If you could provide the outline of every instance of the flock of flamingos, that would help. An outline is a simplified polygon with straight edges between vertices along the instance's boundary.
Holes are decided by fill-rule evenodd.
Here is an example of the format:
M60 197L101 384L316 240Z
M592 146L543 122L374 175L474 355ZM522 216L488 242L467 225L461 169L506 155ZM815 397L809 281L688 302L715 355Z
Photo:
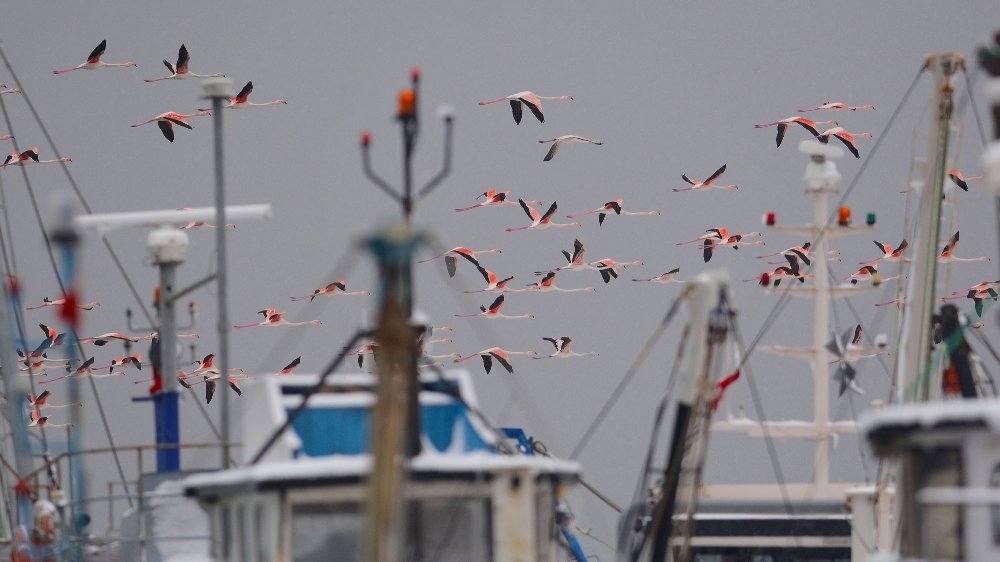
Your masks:
M500 253L500 249L478 250L458 247L418 263L443 260L448 274L454 276L459 266L474 268L485 281L485 287L471 292L496 295L490 303L481 305L478 311L454 315L460 318L504 319L532 319L533 314L503 314L507 293L551 292L594 292L596 287L564 288L556 285L557 277L567 272L590 271L598 273L605 284L617 281L622 270L643 264L640 260L618 261L608 258L589 262L584 245L577 238L572 249L562 249L563 261L536 273L538 281L519 287L512 286L513 276L497 275L482 263L479 256ZM45 340L33 350L18 350L24 376L45 376L47 369L65 370L65 375L39 380L41 385L72 377L122 377L130 367L141 371L144 364L139 354L115 358L107 365L95 367L93 356L78 366L65 359L49 359L48 351L63 344L66 335L41 324ZM583 227L580 222L556 222L557 202L545 206L540 200L511 199L509 190L490 190L480 194L473 205L454 209L458 212L480 211L490 207L517 206L527 215L528 223L507 228L507 232ZM494 346L471 354L423 355L427 361L448 359L459 363L479 356L488 374L495 363L513 374L513 356L528 356L536 359L596 356L597 352L575 352L569 336L542 337L552 346L548 355L532 351L513 351ZM754 126L758 128L776 127L776 147L780 147L789 129L796 125L823 144L836 137L857 158L861 157L858 140L872 135L865 132L848 132L834 120L817 121L798 115ZM842 261L838 251L825 256L813 256L809 242L757 258L779 258L767 264L778 266L748 281L777 286L784 280L804 282L809 278L804 269L815 259ZM219 382L224 380L237 394L241 394L240 381L250 377L239 368L224 374L214 364L214 354L208 354L191 370L176 373L182 386L206 385L206 401L210 403ZM676 245L698 244L707 263L720 248L763 245L760 232L734 232L719 226L708 228L704 234ZM540 96L528 90L478 104L484 106L508 101L516 125L521 123L525 106L539 123L546 123L542 100L572 101L573 96ZM887 281L878 275L879 263L908 261L904 254L908 244L904 239L896 248L874 241L880 253L841 281L850 283ZM599 228L610 217L651 217L660 215L659 211L626 211L622 199L614 199L593 208L564 216L570 220L596 214ZM192 129L187 119L211 114L206 108L189 113L166 112L131 126L139 127L155 122L166 140L175 142L175 127ZM225 76L221 74L199 74L189 71L190 56L182 44L175 62L162 61L170 74L146 82ZM983 300L997 299L1000 281L986 281L940 299L968 298L974 301L977 313L981 316ZM728 167L724 164L703 181L680 175L686 186L674 188L674 193L740 189L736 186L717 183ZM52 72L59 75L79 70L137 67L135 62L110 63L102 61L108 42L102 41L81 64ZM44 409L71 407L79 404L49 404L50 391L30 396L31 427L66 425L50 423ZM234 325L238 329L322 324L319 320L289 322L282 311L265 307L258 322ZM323 296L367 296L369 291L349 291L343 278L315 290L311 294L289 297L291 302L311 302ZM578 144L601 146L603 142L577 135L564 135L538 142L551 145L542 160L552 161L563 145ZM67 162L72 159L40 160L37 146L9 154L1 167ZM117 331L80 339L80 343L101 347L113 341L137 342L154 339L156 333L133 337ZM254 86L249 81L223 109L235 109L287 104L284 98L261 104L248 101ZM939 263L987 261L989 257L963 258L955 256L960 234L955 232L939 255ZM852 112L874 110L872 105L851 106L837 101L798 111ZM676 268L651 278L632 278L633 282L667 284L680 282ZM366 356L375 356L376 344L370 341L350 351L362 367ZM968 192L970 183L982 177L964 177L959 170L950 170L947 175L956 186ZM64 299L49 298L27 310L67 306ZM298 356L276 375L290 374L302 361ZM201 220L182 226L187 229L216 227ZM100 303L68 304L89 311ZM0 94L18 94L19 90L0 85ZM452 342L447 338L422 340L421 344ZM903 304L902 298L877 305ZM431 331L446 332L452 328L440 327ZM0 140L12 140L11 135L3 135ZM819 125L833 126L820 132ZM197 337L190 333L178 337Z

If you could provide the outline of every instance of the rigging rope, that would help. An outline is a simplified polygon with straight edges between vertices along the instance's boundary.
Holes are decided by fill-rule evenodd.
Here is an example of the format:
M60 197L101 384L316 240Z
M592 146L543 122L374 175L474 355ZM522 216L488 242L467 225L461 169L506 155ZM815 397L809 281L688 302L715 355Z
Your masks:
M674 301L654 331L632 363L621 380L573 448L569 458L576 460L606 417L628 385L638 372L644 362L666 330L679 308L680 303L688 291L684 291Z

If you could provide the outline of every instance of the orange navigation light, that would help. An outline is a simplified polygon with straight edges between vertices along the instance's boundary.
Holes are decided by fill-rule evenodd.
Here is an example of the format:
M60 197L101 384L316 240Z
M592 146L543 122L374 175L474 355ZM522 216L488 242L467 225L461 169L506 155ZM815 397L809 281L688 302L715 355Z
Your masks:
M161 289L158 285L154 290L153 301L154 306L159 306L161 293Z
M415 92L411 89L401 91L398 98L399 103L398 108L398 116L401 117L414 115L415 111Z
M840 207L838 211L838 224L841 226L849 226L851 222L851 211L849 207Z

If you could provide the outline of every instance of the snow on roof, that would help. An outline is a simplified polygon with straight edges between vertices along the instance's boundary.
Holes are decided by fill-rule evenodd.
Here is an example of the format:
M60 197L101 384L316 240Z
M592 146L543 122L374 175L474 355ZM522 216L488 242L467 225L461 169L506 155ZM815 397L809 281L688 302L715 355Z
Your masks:
M922 429L938 427L944 425L984 425L994 432L1000 432L1000 400L994 399L982 400L956 400L916 403L885 407L879 410L865 412L858 421L863 433L870 435L875 432L890 430L900 430L917 427Z
M370 467L370 454L357 455L334 455L316 458L302 458L291 461L265 463L221 471L193 475L183 480L182 484L188 492L201 487L224 487L280 481L355 477L369 473ZM577 462L532 455L500 455L483 452L464 454L443 454L425 451L412 459L410 467L414 471L424 473L473 473L518 470L528 470L535 474L552 474L575 476L582 470Z

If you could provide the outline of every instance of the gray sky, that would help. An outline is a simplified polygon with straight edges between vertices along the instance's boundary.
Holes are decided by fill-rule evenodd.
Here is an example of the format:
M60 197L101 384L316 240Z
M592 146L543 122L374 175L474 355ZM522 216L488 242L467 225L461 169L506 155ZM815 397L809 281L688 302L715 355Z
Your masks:
M968 53L997 26L995 2L848 2L830 6L779 2L630 5L565 2L527 3L240 3L41 3L4 20L0 35L21 83L0 68L0 80L29 92L93 208L107 212L212 205L211 125L206 118L168 144L154 127L127 127L166 111L188 112L205 104L198 81L142 83L165 73L160 59L174 59L180 42L187 44L195 73L227 72L237 89L252 79L256 102L286 97L289 105L226 113L228 200L233 203L272 202L274 221L242 224L230 235L231 320L253 322L257 310L274 305L296 319L322 318L324 326L299 329L285 346L267 354L283 333L267 329L241 331L231 336L232 365L273 372L300 354L304 372L321 369L376 299L338 299L312 305L286 301L331 281L330 268L358 237L397 215L396 206L362 177L358 139L361 130L373 131L373 164L388 180L398 184L399 134L391 117L411 66L422 68L423 129L415 169L426 180L440 165L441 126L432 116L438 103L456 107L454 173L418 208L416 219L446 247L503 248L502 256L483 256L484 265L522 285L535 281L532 271L556 265L578 235L592 259L645 260L609 286L594 272L563 274L560 286L599 286L596 294L508 295L506 313L534 312L535 320L491 323L482 336L452 316L492 300L461 295L482 281L465 263L454 281L442 276L443 264L417 266L418 305L438 323L456 326L455 343L434 351L469 353L491 346L548 351L542 336L572 336L578 351L600 351L599 359L516 363L516 375L486 375L472 362L482 405L500 425L522 425L559 455L568 453L678 292L679 285L647 287L626 281L680 267L685 279L706 268L697 249L673 245L720 224L736 231L758 229L761 213L774 210L782 223L807 221L812 215L800 181L806 160L795 148L804 133L794 129L776 151L773 131L752 128L829 100L875 104L877 111L830 114L849 130L880 133L927 53L946 50ZM679 333L676 323L582 456L586 478L621 502L628 501L647 440L655 402L666 381ZM925 78L849 201L858 219L870 209L880 216L875 238L894 246L902 236L902 205L914 134L924 137L929 81ZM559 202L559 215L583 211L620 196L632 210L659 209L662 217L610 218L601 229L590 216L582 229L506 233L503 228L525 224L516 206L454 214L488 188L511 189L513 195ZM18 170L2 171L26 303L35 303L57 291ZM82 282L86 297L102 301L102 308L86 314L85 335L124 329L124 308L133 304L103 248L91 236L84 244ZM812 415L806 363L756 356L751 360L771 420ZM746 337L755 334L778 297L762 295L752 283L738 282L763 272L760 247L738 252L723 249L709 264L730 271ZM763 442L714 435L707 467L710 481L773 479ZM121 445L152 441L151 408L128 400L145 388L122 380L97 381ZM958 197L963 256L996 255L993 208L980 183ZM505 105L478 107L476 103L526 89L545 95L574 95L575 102L547 102L545 125L528 116L516 127ZM157 280L144 248L144 232L118 232L110 237L145 296ZM810 302L793 302L764 343L808 344ZM682 172L701 179L725 162L739 192L673 193ZM22 98L5 96L19 142L52 157ZM213 233L191 232L192 250L178 277L191 283L212 269ZM78 64L105 37L108 61L136 60L140 68L51 75L51 70ZM981 147L968 108L955 132L959 167L975 174ZM870 333L891 330L894 316L871 305L894 297L891 282L882 293L854 301ZM616 516L588 497L575 505L581 525L610 540ZM846 259L833 268L840 277L878 254L867 235L835 243ZM782 446L784 474L795 481L811 478L811 444ZM214 298L199 291L198 353L214 352ZM57 165L28 169L41 201L69 187ZM844 439L834 451L837 478L863 479L855 440ZM604 140L604 146L568 145L548 164L538 140L571 133ZM996 276L996 263L956 265L951 282L954 290ZM859 376L868 393L855 407L884 396L886 375L877 363L864 363ZM210 437L192 403L182 405L184 440L205 441ZM348 277L349 289L374 288L371 262L363 257ZM87 407L86 445L106 444L91 408ZM753 412L744 382L731 389L732 403ZM212 466L216 454L185 454L184 467ZM768 252L804 242L787 236L767 235ZM861 164L848 156L838 162L846 186ZM54 319L48 311L28 313L28 327ZM837 307L839 328L854 324L849 310ZM841 420L852 415L843 399L831 407ZM96 362L106 364L118 349L103 348ZM103 490L107 466L90 483ZM997 337L996 320L986 318L988 335ZM861 141L864 159L876 141Z

